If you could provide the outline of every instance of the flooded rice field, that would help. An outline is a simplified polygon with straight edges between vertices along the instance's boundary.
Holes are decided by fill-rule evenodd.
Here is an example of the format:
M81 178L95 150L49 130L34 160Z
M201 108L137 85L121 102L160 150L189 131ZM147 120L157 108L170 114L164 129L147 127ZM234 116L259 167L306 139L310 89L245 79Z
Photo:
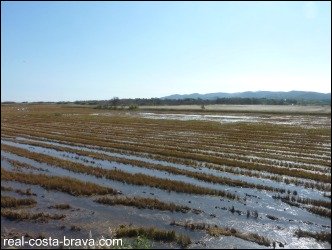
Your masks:
M223 123L242 122L262 122L275 124L296 125L311 127L324 126L328 125L332 121L323 117L318 117L317 119L313 119L309 116L291 115L247 115L223 115L187 114L161 114L149 112L143 112L139 114L143 117L153 119L165 119L182 120L184 121L189 120L212 121Z
M253 113L193 113L129 111L116 111L98 112L91 108L78 108L53 105L1 105L1 237L44 237L101 238L125 238L130 246L137 235L129 231L139 228L156 234L157 230L173 233L157 237L146 234L154 248L331 248L331 114Z

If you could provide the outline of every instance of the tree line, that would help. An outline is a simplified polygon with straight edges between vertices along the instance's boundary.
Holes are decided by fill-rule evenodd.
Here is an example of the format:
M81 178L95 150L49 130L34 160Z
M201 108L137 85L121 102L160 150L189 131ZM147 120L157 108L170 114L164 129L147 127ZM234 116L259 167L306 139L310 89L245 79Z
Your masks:
M198 98L196 99L192 98L180 99L170 99L148 98L122 99L116 98L116 97L109 100L97 101L75 101L74 104L87 105L96 105L100 107L114 107L143 106L157 106L168 105L172 106L181 105L207 105L222 104L245 105L298 105L321 104L330 104L330 102L302 100L290 99L278 99L256 98L239 98L235 97L229 98L219 98L208 100Z
M112 99L106 100L80 100L72 102L61 101L59 102L23 102L21 103L38 104L66 104L89 105L95 105L99 108L113 108L130 107L134 108L139 106L143 106L180 105L207 105L222 104L245 105L331 105L331 100L310 100L300 99L302 100L294 99L279 99L257 98L242 98L238 97L224 98L219 98L207 100L198 98L172 99L150 98L137 98L131 99L125 98L121 99L117 97L113 97ZM2 104L14 104L17 102L2 102Z

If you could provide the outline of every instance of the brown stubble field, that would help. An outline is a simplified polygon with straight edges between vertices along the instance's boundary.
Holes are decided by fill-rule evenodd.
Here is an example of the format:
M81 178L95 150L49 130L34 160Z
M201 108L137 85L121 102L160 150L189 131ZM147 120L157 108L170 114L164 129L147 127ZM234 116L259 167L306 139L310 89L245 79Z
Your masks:
M260 110L221 110L205 111L192 109L184 110L97 110L90 107L80 107L61 105L1 105L1 193L2 197L1 210L2 237L25 234L58 236L65 235L88 237L91 230L96 236L107 235L109 227L113 229L114 235L130 238L142 234L157 244L175 247L216 247L221 246L255 248L261 246L273 246L273 242L287 248L310 247L330 248L331 220L331 113L301 107L300 112L279 109L268 112L265 107ZM69 209L56 209L56 207L66 207Z

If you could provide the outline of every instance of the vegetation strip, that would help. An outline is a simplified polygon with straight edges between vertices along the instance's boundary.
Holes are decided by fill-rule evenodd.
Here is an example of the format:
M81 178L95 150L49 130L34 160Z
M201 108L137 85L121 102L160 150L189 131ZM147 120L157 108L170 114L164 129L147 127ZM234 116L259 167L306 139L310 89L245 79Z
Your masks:
M164 156L170 156L174 157L208 162L223 165L240 167L255 170L263 170L280 175L283 173L279 171L285 169L290 173L288 175L296 177L318 180L328 176L321 174L306 172L302 170L296 169L290 169L283 167L277 167L270 164L264 164L256 162L246 162L240 161L233 159L224 159L219 157L203 154L199 154L185 151L179 152L179 147L170 149L164 148L156 148L156 145L152 146L151 147L151 143L146 145L148 147L141 146L136 143L135 145L131 145L127 143L113 142L108 142L108 139L104 138L103 142L94 140L93 141L91 136L85 137L79 136L79 142L103 146L125 150L131 150L137 152L145 152L157 154ZM55 137L63 141L69 140L72 141L77 141L78 139L74 136L70 135L64 136L54 136L53 134L52 138ZM84 138L88 138L85 141ZM73 138L72 140L69 138Z
M229 157L234 160L238 160L245 161L249 163L252 158L248 158L248 155L253 157L256 162L258 161L262 163L273 164L273 162L278 161L278 163L288 167L312 170L323 171L322 167L324 167L331 171L331 167L327 157L326 160L316 159L318 155L314 158L301 158L292 156L288 156L284 154L278 154L278 150L274 149L274 151L268 152L263 151L255 149L254 151L250 148L240 148L237 143L235 146L232 142L231 146L223 141L220 146L220 142L211 144L210 140L205 142L206 138L201 138L200 142L194 143L188 143L188 141L176 140L177 147L171 146L166 147L163 145L164 150L182 151L208 155L212 156L216 156L220 155ZM146 140L146 136L137 138L136 140L141 142ZM141 144L148 146L154 142L148 142L148 144ZM129 140L133 140L135 139L132 135ZM114 138L118 137L118 133L112 137ZM162 139L167 141L164 136L161 136ZM320 167L313 165L314 164L320 164ZM15 132L22 130L16 128ZM73 128L65 128L66 131ZM109 141L106 137L103 141ZM285 151L282 153L290 153L289 151ZM77 129L72 131L74 134L77 130ZM122 136L129 136L127 133ZM180 150L180 148L185 148L185 150ZM237 157L230 156L235 154ZM120 142L122 137L119 136ZM171 141L174 142L173 138ZM222 149L222 152L219 150ZM162 145L158 145L159 147Z
M191 230L204 230L209 234L212 236L232 236L248 241L254 242L260 245L269 246L271 245L271 241L267 238L254 233L247 233L241 232L233 228L223 228L219 227L216 225L211 225L203 223L177 222L173 221L170 225L177 226L181 226Z
M151 209L166 210L174 212L174 211L179 212L187 213L191 209L189 208L190 207L177 205L173 203L167 203L160 201L156 199L139 197L120 197L116 196L118 197L100 197L94 201L102 204L113 205L118 205L133 206L141 209L148 208L146 209Z
M267 159L278 157L276 158L282 157L281 159L288 161L294 160L301 161L302 158L295 157L295 159L291 159L287 158L287 154L292 154L292 151L281 151L275 147L271 152L272 149L267 152L266 149L262 151L262 148L258 148L252 152L254 145L249 148L249 146L244 148L238 145L239 143L229 145L223 141L221 145L219 141L212 148L209 144L202 144L202 141L206 139L204 137L200 139L200 145L193 145L186 140L186 143L184 144L180 141L176 141L177 144L187 149L187 150L193 148L197 151L196 149L204 147L205 151L205 154L216 154L216 152L220 152L220 149L222 149L222 152L232 152L239 156L244 155L244 156L249 155L264 157ZM311 157L308 163L315 164L322 164L327 167L330 167L329 159L328 156L329 156L327 152L322 152L325 156L326 161L320 162L322 161L316 162L316 158L323 157L316 154L319 153L315 151L315 160ZM52 134L55 132L45 133L41 133L43 132L36 133L35 130L31 130L26 136L37 135L47 138L48 137L52 138L57 135ZM19 131L23 132L23 131L27 132L26 126L24 130L18 129L16 125L14 129L5 129L8 131L5 133L13 134L13 131L16 136ZM75 130L70 136L66 136L67 139L61 138L61 141L69 140L73 141L74 138L79 139L72 136L78 130ZM94 145L101 143L101 137L98 142L96 138ZM111 141L106 138L103 138L103 141L107 142ZM177 148L172 147L167 149L179 150ZM80 138L87 138L82 136L77 136ZM165 140L164 136L161 136L161 139ZM127 132L124 136L129 136ZM120 150L122 149L117 149L113 148L113 150ZM304 157L309 157L305 153ZM134 138L130 137L131 141ZM69 130L66 127L65 130ZM24 135L21 132L20 135ZM127 141L130 138L126 138ZM180 159L183 161L185 159ZM287 162L287 167L289 164ZM111 129L114 130L114 127ZM248 158L245 159L248 161ZM316 168L312 168L313 170ZM137 139L140 140L142 139ZM147 151L149 150L144 150Z
M42 168L38 168L29 164L20 162L19 161L10 159L6 157L1 157L1 159L4 159L11 164L14 168L19 169L24 168L33 170L42 171L46 171L46 170Z
M188 151L188 149L180 149L179 145L175 148L172 147L168 148L158 145L158 147L154 144L149 143L146 145L133 144L118 142L111 141L105 138L101 141L93 140L91 136L79 136L75 137L73 133L70 135L63 136L53 135L51 136L49 135L46 137L56 139L63 141L80 142L86 144L92 144L105 147L114 148L120 150L129 150L135 152L143 152L152 154L156 154L165 157L170 157L181 158L187 160L193 160L197 161L213 163L221 165L234 166L255 170L261 170L266 169L265 171L277 174L280 174L280 169L287 169L292 176L297 177L306 178L304 174L298 173L304 170L293 168L295 169L288 169L288 167L292 167L292 165L288 163L287 167L276 166L273 164L265 164L257 162L243 161L236 159L229 159L201 153ZM185 148L189 147L189 145L186 145L181 148ZM34 131L29 134L36 134ZM316 168L309 168L314 170ZM310 172L309 172L309 174L315 174Z
M219 190L211 189L198 186L179 181L175 181L168 179L159 178L143 174L138 173L134 174L128 173L117 169L113 170L104 169L99 167L91 167L69 161L68 161L42 154L30 152L30 151L6 145L2 145L2 150L10 152L40 162L42 162L62 168L75 172L88 174L92 175L122 182L136 185L147 186L164 189L170 191L180 192L185 193L190 193L206 195L213 195L225 197L229 199L239 199L239 197L231 193Z
M294 235L298 237L298 238L305 237L313 238L318 241L329 242L327 243L331 244L331 232L323 232L325 231L319 232L312 232L306 231L299 229L295 231Z
M179 175L183 175L203 181L207 182L214 183L231 186L249 188L255 188L260 190L264 190L276 192L286 192L286 189L277 188L256 184L251 183L239 180L234 180L229 178L223 177L219 177L211 174L207 174L203 173L180 169L147 162L116 157L112 157L104 154L94 153L95 152L73 149L66 147L47 145L49 144L37 143L32 142L27 145L32 145L46 148L50 148L58 151L60 150L66 152L73 153L77 154L81 156L87 156L96 159L106 160L119 163L150 169L157 170ZM16 162L11 160L10 160L10 162Z
M324 217L328 217L331 218L331 203L329 202L319 200L307 199L288 195L284 196L276 195L278 196L271 196L275 199L279 199L283 202L296 207L300 207L300 204L311 205L309 206L301 206L305 209L310 212Z
M22 182L22 183L34 185L38 185L48 190L54 190L68 193L75 196L85 195L88 196L99 194L99 195L108 194L118 194L114 189L97 185L93 183L85 182L70 178L66 177L60 177L50 176L43 174L28 174L8 171L2 168L1 169L1 180L14 181Z
M87 134L93 130L95 133L93 137L97 139L102 132L107 130L118 139L124 136L128 136L135 139L142 138L155 138L150 136L138 137L142 134L138 132L146 132L157 127L161 135L170 142L182 142L174 137L169 137L165 138L166 135L171 135L170 130L174 132L188 130L194 132L199 137L191 138L190 141L198 143L203 142L213 146L219 140L223 140L222 145L227 147L226 141L230 144L237 142L237 148L241 145L249 146L248 138L252 142L258 142L258 145L251 145L255 149L260 149L260 146L264 146L264 148L275 149L276 146L285 150L294 149L291 153L295 151L299 153L305 149L313 153L318 151L322 153L327 149L319 145L313 145L312 143L320 140L330 135L327 129L323 130L313 129L303 129L295 131L293 127L277 126L269 124L234 124L228 125L226 124L215 126L215 131L207 130L206 126L211 127L212 124L204 121L198 123L193 126L185 126L190 124L193 125L193 122L187 122L179 121L172 126L169 126L170 121L154 121L151 123L145 119L137 117L129 119L124 117L116 116L102 120L98 116L98 119L93 118L86 122L86 117L82 115L78 117L65 118L67 121L63 123L55 120L53 124L40 122L23 120L19 122L24 126L15 125L16 128L29 128L29 124L39 125L41 131L50 131L50 127L54 131L67 131L71 134L79 131L80 135ZM75 123L75 129L69 125L69 122L77 122L80 118L85 120L84 126ZM218 133L221 128L223 133L211 136L207 131ZM307 140L303 140L301 133L308 134ZM203 128L197 131L197 125ZM238 131L234 135L234 127ZM259 135L253 132L259 130ZM53 119L50 116L44 118ZM300 145L296 142L302 141ZM111 131L108 130L112 127Z
M228 148L233 144L240 141L240 144L235 145L235 148L239 149L243 146L249 146L249 142L244 138L253 135L254 129L262 130L262 126L255 125L251 130L248 124L240 125L234 124L235 128L239 128L244 129L248 133L244 133L241 130L234 134L234 129L227 129L227 126L223 125L224 130L222 134L218 134L212 137L205 132L207 131L193 131L197 135L199 140L193 140L193 137L190 141L200 145L203 141L206 146L210 145L218 146L217 141L222 141L222 146L228 146ZM94 133L93 138L99 138L102 133L100 132L105 130L102 128L108 128L112 127L112 131L109 131L113 137L120 139L126 137L136 139L143 138L153 138L151 137L135 137L140 134L136 132L137 130L149 132L147 131L152 130L158 129L161 132L159 138L166 132L170 133L165 129L172 129L173 132L179 131L179 127L169 127L163 129L161 125L151 128L145 123L144 126L142 123L138 128L135 123L136 122L131 122L130 128L126 123L125 119L123 119L123 124L119 125L114 124L114 116L113 119L106 123L102 123L98 120L98 126L96 122L90 123L93 128ZM293 141L291 145L288 145L288 139L294 139L294 136L301 133L291 133L291 137L287 138L283 132L278 137L278 141L276 141L271 133L280 133L275 131L275 126L270 127L270 132L263 138L256 134L256 137L250 137L250 141L256 140L254 141L260 144L256 145L252 145L252 147L260 152L262 148L258 146L262 146L267 147L271 150L275 151L276 147L278 148L277 153L281 148L284 150L289 151L290 154L298 153L301 155L305 155L306 152L299 151L289 150L291 149L295 149L299 146L295 143L295 145ZM76 129L71 126L61 126L61 123L59 123L55 126L50 126L48 122L48 124L44 124L40 127L40 131L48 132L55 131L67 131L74 135L81 135L77 137L81 137L90 133L92 129L87 129L86 124L82 128L79 124L75 124L75 128L79 127L78 128L80 132ZM23 122L22 126L15 124L15 130L21 131L25 131L34 132L33 127L29 128L29 123ZM308 153L317 153L319 148L325 149L318 152L322 153L326 152L325 147L320 147L319 145L315 145L315 149L311 151L308 151ZM174 145L175 142L180 143L184 141L172 138L170 142ZM7 131L10 131L12 127L7 125L3 128ZM182 122L180 131L184 130L183 125L186 124ZM301 147L305 147L305 141L302 140ZM135 130L129 129L133 127L137 128ZM317 129L311 131L313 131L317 133ZM55 135L54 133L48 133L50 136L51 134ZM192 130L195 128L186 128ZM314 146L308 142L308 145ZM71 120L71 122L75 122L75 120ZM306 132L304 130L300 132ZM163 138L166 139L164 135ZM140 119L136 119L140 121Z
M312 213L325 217L331 218L331 210L325 209L326 208L316 207L304 207L306 210Z
M326 208L331 209L331 203L330 201L318 200L306 198L299 197L294 195L293 196L289 195L282 196L278 195L273 195L275 196L271 196L275 199L279 199L283 201L290 201L314 206L318 206Z
M305 188L309 188L316 189L322 191L331 191L331 185L322 183L304 181L302 180L292 178L288 178L276 175L265 175L267 174L262 175L261 173L250 171L252 170L245 170L237 168L233 168L229 167L206 163L205 167L216 170L220 171L227 172L238 175L243 175L251 177L255 177L259 178L270 179L277 182L283 182L287 184L291 183L297 186L304 186ZM150 157L161 160L166 160L164 159L156 156L150 155L148 156ZM276 191L283 192L284 189L275 189ZM120 152L118 153L123 153L128 154L128 152ZM186 164L190 165L190 161L185 163ZM44 143L38 143L36 144L44 145ZM74 146L76 145L74 144L68 144ZM192 162L194 167L195 166L194 162ZM269 186L267 189L270 190Z
M290 154L290 157L294 157L293 154L298 155L294 152L290 151L290 149L286 147L283 151L279 151L281 146L285 145L285 142L277 147L274 141L273 147L269 149L268 154L261 148L257 148L257 146L253 145L249 149L244 145L251 146L246 143L240 142L237 140L233 142L226 143L224 137L222 143L218 142L212 144L204 137L198 141L194 143L188 144L188 142L180 141L172 141L171 146L162 145L158 145L159 147L162 146L164 150L169 150L178 151L182 148L186 148L186 151L195 152L204 146L204 149L211 149L204 154L212 155L221 150L225 152L231 152L239 154L243 151L243 155L252 154L255 156L258 152L257 156L264 157L267 159L271 158L271 153L278 158L284 160L290 160L294 158L284 159L288 156L284 154L282 158L275 153L281 152L285 153ZM126 132L122 132L120 137L118 132L112 136L112 140L108 137L100 138L97 133L89 137L91 139L95 137L95 143L101 143L101 141L109 142L109 146L116 141L121 145L126 146L126 144L121 143L121 139L126 141L131 140L131 141L127 143L128 145L133 144L137 147L146 147L152 149L151 144L156 144L155 140L151 140L147 141L146 136L141 138L142 137L136 138L139 143L133 141L134 137L133 135L128 138L126 138L130 133ZM54 128L47 133L48 130L45 131L45 128L41 128L42 132L36 133L34 129L28 129L25 127L21 129L16 126L16 129L11 129L5 126L4 132L7 131L6 133L10 133L10 131L18 133L19 132L28 132L32 135L43 135L47 137L53 137L64 138L64 136L54 134ZM322 150L321 154L325 155L324 157L325 161L315 159L317 158L323 157L318 155L320 153L317 149L311 153L317 155L315 158L310 157L310 161L300 158L296 157L295 159L303 160L307 163L313 164L314 163L318 164L322 164L327 167L331 167L328 163L327 152ZM73 130L71 128L67 128L64 130L72 130L71 134L66 136L68 139L73 138L71 139L88 138L89 133L77 133L77 129ZM111 131L117 130L113 126ZM165 138L164 136L160 136L162 137L164 143ZM173 147L176 142L177 147ZM307 156L307 154L300 154L304 156ZM142 142L146 141L146 143L142 143ZM256 143L262 143L262 141Z

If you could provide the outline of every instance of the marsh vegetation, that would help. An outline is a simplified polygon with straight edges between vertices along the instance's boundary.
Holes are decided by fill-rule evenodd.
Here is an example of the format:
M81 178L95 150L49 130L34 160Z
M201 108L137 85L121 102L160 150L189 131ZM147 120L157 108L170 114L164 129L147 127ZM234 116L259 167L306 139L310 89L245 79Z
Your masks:
M178 248L195 246L215 248L223 244L228 247L241 247L244 241L251 248L263 246L272 247L278 242L280 246L303 247L294 240L294 236L307 238L312 247L329 248L331 204L331 115L327 112L286 112L263 110L213 110L207 105L197 110L155 110L147 112L140 109L124 110L119 108L110 110L58 105L20 105L8 104L1 107L1 193L2 197L1 206L2 224L9 228L19 225L21 234L27 233L53 232L57 227L59 235L67 233L71 235L85 237L91 232L95 235L110 230L119 237L132 238L142 237L161 246L176 244ZM213 241L208 241L206 236L213 237ZM301 231L294 229L304 227Z

